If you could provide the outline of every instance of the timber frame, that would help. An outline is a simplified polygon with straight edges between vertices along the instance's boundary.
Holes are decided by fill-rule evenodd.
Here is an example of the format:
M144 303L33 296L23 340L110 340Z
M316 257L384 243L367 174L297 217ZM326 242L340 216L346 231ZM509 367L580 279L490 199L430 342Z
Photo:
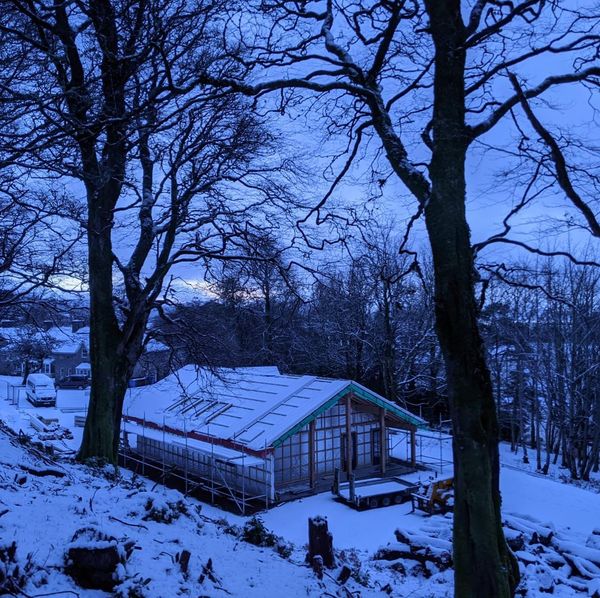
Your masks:
M127 412L123 415L121 461L145 472L153 466L162 480L177 479L186 492L191 488L198 488L204 499L229 501L241 512L270 506L289 499L330 490L336 469L349 479L396 477L416 469L416 430L426 424L423 420L353 381L256 373L241 376L239 391L234 383L226 387L223 395L211 395L210 401L221 405L229 393L234 407L247 410L258 402L261 406L249 414L237 433L227 436L211 415L204 426L196 419L185 417L174 411L181 402L176 396L165 395L165 387L135 389L131 392L148 393L150 398L162 397L166 407L149 417ZM410 449L404 452L404 462L395 457L390 435L399 429L404 430L410 439ZM272 434L261 445L253 439L260 428ZM255 384L252 397L245 403L244 395L250 384ZM283 389L276 397L272 388ZM238 422L237 412L229 420ZM230 411L220 407L216 414ZM286 384L292 389L288 395ZM274 424L277 433L271 433Z

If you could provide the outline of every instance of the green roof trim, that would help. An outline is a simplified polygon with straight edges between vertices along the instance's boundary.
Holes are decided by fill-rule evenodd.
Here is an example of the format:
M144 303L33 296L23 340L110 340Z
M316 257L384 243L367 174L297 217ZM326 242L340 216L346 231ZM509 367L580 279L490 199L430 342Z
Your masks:
M383 399L375 393L370 392L363 387L358 386L352 383L349 388L354 394L391 412L401 419L419 428L423 428L426 427L426 422L406 410L399 408L389 401Z
M273 447L279 446L289 438L298 432L312 421L337 403L341 399L351 392L357 396L390 412L397 416L398 418L419 428L426 427L426 422L404 410L397 407L392 403L383 399L376 394L371 392L364 388L352 383L330 399L273 442Z

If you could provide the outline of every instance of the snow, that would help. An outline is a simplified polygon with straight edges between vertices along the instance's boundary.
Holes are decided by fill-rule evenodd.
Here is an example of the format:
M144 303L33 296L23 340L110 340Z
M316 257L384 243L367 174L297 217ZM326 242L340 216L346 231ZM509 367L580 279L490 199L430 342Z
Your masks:
M557 528L569 529L580 534L591 534L594 528L600 520L600 494L584 490L574 486L534 475L504 466L501 473L502 506L505 512L523 513L531 515L542 521L552 521Z
M321 514L327 517L337 546L343 548L352 547L371 552L391 541L391 528L401 525L403 529L413 530L422 522L423 516L417 513L407 518L411 510L410 503L363 511L357 511L335 501L330 494L327 493L284 504L273 509L264 515L265 522L277 534L284 534L294 542L306 541L306 521L308 516ZM542 521L551 521L557 529L573 532L580 537L590 535L600 522L600 494L503 465L501 473L501 487L503 512L529 516ZM427 483L432 477L432 472L421 471L402 477L408 481ZM445 477L451 473L445 471Z
M33 431L29 425L32 417L58 420L59 425L71 431L73 438L52 442L57 450L74 452L80 447L83 429L74 426L74 419L76 415L85 415L89 399L89 390L73 390L57 389L56 407L35 407L27 401L24 388L20 386L22 377L0 376L0 420L5 422L7 426L16 432L22 431L33 436ZM14 397L18 397L18 402L15 406L11 403L14 388Z
M0 511L8 511L0 517L0 536L2 545L16 540L18 557L23 564L29 552L35 566L26 591L30 594L75 591L81 596L92 597L108 596L105 592L80 589L64 572L65 553L78 529L90 526L121 541L134 540L136 547L119 576L129 578L122 589L135 584L135 580L149 579L144 596L167 597L182 594L214 596L226 595L262 598L277 588L277 595L293 597L320 595L325 591L336 592L336 583L328 579L320 583L309 569L302 564L303 552L299 551L288 561L272 549L255 547L224 531L228 521L216 522L204 514L219 512L215 509L205 509L195 500L185 498L178 492L138 479L125 471L116 479L82 466L65 465L66 478L47 477L41 478L25 474L25 481L20 485L11 481L21 465L34 467L37 460L21 447L15 445L0 431L3 449L0 465ZM186 514L181 514L170 524L144 518L148 495L161 508L184 500ZM187 577L182 573L174 561L176 554L185 549L192 553ZM223 586L206 579L201 584L197 579L208 559L212 559L215 575ZM360 587L354 581L349 581L350 588L355 592L359 588L363 597L378 596L379 592Z
M30 374L29 373L28 380L37 385L50 387L54 388L54 381L48 376L44 374L38 373Z
M338 501L328 492L287 503L274 508L262 515L266 525L277 535L282 535L293 543L301 545L307 543L307 518L320 515L327 518L334 540L334 546L341 549L356 549L371 553L395 540L393 533L395 528L401 526L405 529L417 529L423 522L423 518L419 515L407 517L412 509L410 503L363 511L357 511Z
M78 529L91 525L107 535L135 541L138 546L120 574L124 587L137 587L140 580L149 578L146 596L172 596L181 593L212 596L222 595L225 588L232 596L271 596L275 587L279 596L318 596L326 592L336 595L337 585L327 578L322 587L304 563L308 517L326 516L335 546L366 586L351 580L349 589L364 597L384 595L381 588L390 584L393 596L439 597L452 595L452 570L437 572L427 579L416 569L406 568L406 574L396 572L389 562L372 559L381 546L399 546L393 531L397 529L412 539L420 539L439 550L447 549L451 536L451 515L427 517L419 512L411 513L411 503L358 512L326 493L286 503L260 515L268 529L295 547L289 561L270 548L258 548L247 544L227 531L231 526L241 526L249 519L204 504L122 470L119 478L66 461L51 466L67 473L64 477L38 477L31 473L50 466L8 440L0 430L0 511L9 510L0 517L0 544L16 540L21 560L31 551L36 568L28 594L72 590L86 597L106 596L103 592L79 589L63 570L64 552ZM515 525L551 528L555 533L555 544L594 573L588 559L600 559L600 535L591 535L599 525L600 493L537 474L503 445L501 482L503 515ZM33 434L30 424L31 415L58 418L60 424L70 429L76 437L56 444L74 451L80 443L82 430L73 426L74 414L68 410L86 402L85 391L59 391L58 408L34 408L21 397L17 406L9 404L8 384L19 384L21 379L1 377L0 382L0 418L13 429ZM564 572L545 569L535 553L525 547L521 552L521 566L529 596L538 596L539 588ZM149 497L155 509L169 513L173 505L182 502L186 512L168 524L146 519ZM199 585L198 576L209 558L213 561L216 575L223 585L221 589L208 580ZM191 551L190 576L184 577L172 558L184 548ZM412 483L427 482L440 474L433 471L420 471L401 477ZM423 439L423 451L440 454L435 434ZM554 594L561 597L580 595L574 589L560 583ZM581 592L592 592L600 582L596 578L581 585ZM444 443L441 450L446 458L451 443ZM506 536L514 539L519 533L509 529ZM382 482L377 491L396 483ZM443 477L450 475L449 467L444 466ZM43 589L37 585L45 578L47 582Z
M310 375L299 376L273 373L272 368L248 368L211 370L188 365L153 385L129 389L124 406L125 416L180 430L188 430L229 440L259 451L271 446L287 432L303 422L315 412L347 390L359 390L400 417L417 421L423 421L351 380L328 379Z

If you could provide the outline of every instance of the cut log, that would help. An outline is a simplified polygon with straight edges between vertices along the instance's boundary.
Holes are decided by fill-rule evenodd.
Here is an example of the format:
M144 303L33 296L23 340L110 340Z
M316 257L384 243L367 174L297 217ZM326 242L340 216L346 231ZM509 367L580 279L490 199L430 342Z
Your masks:
M546 546L549 546L554 535L554 530L550 527L540 523L519 517L514 515L504 516L504 527L521 532L527 537L529 538L529 544L535 544L540 543Z

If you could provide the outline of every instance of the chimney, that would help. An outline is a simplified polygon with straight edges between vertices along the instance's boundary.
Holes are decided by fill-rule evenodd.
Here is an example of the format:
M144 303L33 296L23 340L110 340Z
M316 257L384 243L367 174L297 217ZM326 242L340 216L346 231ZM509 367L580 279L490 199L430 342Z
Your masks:
M84 327L85 323L83 320L77 320L73 319L71 323L72 333L75 333L83 327Z

